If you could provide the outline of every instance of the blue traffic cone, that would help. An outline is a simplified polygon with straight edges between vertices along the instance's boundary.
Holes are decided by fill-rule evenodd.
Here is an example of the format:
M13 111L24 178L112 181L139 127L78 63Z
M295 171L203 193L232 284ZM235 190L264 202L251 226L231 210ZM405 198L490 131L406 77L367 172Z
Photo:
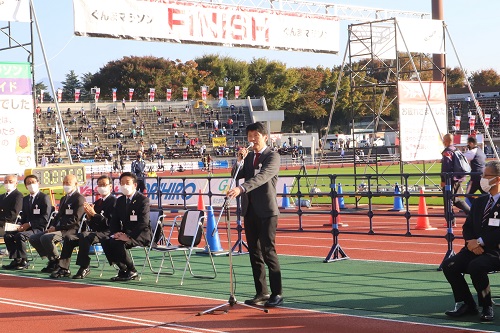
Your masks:
M338 183L337 194L340 196L338 197L339 207L341 209L346 209L344 199L343 195L342 197L343 192L341 183Z
M402 198L401 196L397 196L401 194L401 193L399 189L398 183L395 184L394 197L394 201L393 208L388 211L399 211L404 210Z
M287 195L288 193L287 189L287 185L285 183L283 189L282 207L284 209L290 208L290 199Z
M212 206L206 206L207 221L206 226L206 234L207 242L211 250L212 254L220 253L224 251L221 245L218 230L213 231L216 227L216 223L214 213ZM206 246L205 249L196 253L200 254L208 254L208 249Z

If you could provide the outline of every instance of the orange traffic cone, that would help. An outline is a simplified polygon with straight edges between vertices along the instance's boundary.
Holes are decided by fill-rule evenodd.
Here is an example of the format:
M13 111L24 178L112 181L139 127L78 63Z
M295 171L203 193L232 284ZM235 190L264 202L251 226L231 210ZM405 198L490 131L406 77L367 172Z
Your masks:
M198 200L197 209L202 211L206 208L205 207L203 200L203 197L201 189L200 188L199 193Z
M420 192L421 195L419 201L418 214L416 230L435 230L438 228L432 228L434 227L430 226L427 208L425 198L423 195L424 193L424 189L425 188L421 187Z
M342 226L349 226L346 224L341 222L340 209L340 207L338 197L337 197L335 202L335 206L331 208L333 209L332 210L336 208L337 212L338 212L337 219L337 224L339 227ZM333 224L333 217L334 216L330 215L329 222L328 224L324 224L324 226L332 226Z

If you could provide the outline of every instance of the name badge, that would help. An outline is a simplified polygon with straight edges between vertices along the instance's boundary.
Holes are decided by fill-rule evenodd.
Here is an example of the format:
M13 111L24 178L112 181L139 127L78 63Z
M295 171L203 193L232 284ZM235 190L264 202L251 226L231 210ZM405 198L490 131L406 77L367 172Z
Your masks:
M73 210L71 209L66 209L65 213L66 211L66 215L72 215L73 214Z
M488 226L492 226L499 227L500 225L500 219L494 218L490 218L488 224Z
M38 205L35 205L35 208L33 210L33 214L35 215L39 215L40 213L40 208L39 210Z
M133 222L137 222L138 220L137 215L135 215L135 211L133 209L132 211L132 215L130 215L130 221Z

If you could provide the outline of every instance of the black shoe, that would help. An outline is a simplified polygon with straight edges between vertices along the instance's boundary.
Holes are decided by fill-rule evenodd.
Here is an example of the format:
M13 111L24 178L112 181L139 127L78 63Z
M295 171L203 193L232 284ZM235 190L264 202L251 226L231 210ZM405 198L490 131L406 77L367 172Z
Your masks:
M127 271L126 278L125 276L125 281L131 280L135 280L138 276L138 272L134 270L132 271Z
M6 265L2 265L2 268L5 269L16 269L17 267L21 262L22 261L18 260L14 259L10 264Z
M80 268L76 274L71 278L74 279L83 279L89 275L90 274L90 270L91 269L87 268L80 267Z
M494 314L493 307L491 306L484 306L481 313L480 320L483 321L493 321L494 319Z
M71 272L67 269L63 268L60 268L56 270L49 276L52 278L56 279L64 277L69 277L71 276Z
M278 306L282 304L284 299L283 298L281 295L271 295L271 296L267 302L266 302L264 306L267 307L274 307Z
M245 304L250 305L263 305L268 299L269 301L270 295L268 294L258 294L253 297L255 298L249 299L244 301Z
M21 270L28 269L29 267L29 262L28 264L27 260L22 260L15 269L17 270Z
M127 275L127 271L119 270L117 275L111 278L110 280L113 281L124 281L127 279L125 279Z
M455 308L454 310L450 310L445 312L446 315L452 317L462 317L468 315L477 315L478 313L477 307L475 305L470 305L463 303L456 303Z
M51 273L55 271L59 268L59 260L57 259L53 260L50 260L45 268L42 269L41 272L46 273Z

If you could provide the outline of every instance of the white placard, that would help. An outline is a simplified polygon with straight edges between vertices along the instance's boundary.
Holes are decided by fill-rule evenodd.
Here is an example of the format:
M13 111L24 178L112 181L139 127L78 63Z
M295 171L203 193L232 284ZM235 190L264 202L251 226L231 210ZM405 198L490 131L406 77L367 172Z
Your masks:
M399 112L400 126L400 140L401 160L405 162L412 161L437 160L441 159L441 151L444 149L442 141L442 137L446 132L446 103L444 82L422 82L423 90L418 81L399 81L398 86ZM430 111L427 105L425 95L429 101Z
M443 20L426 20L406 18L398 18L397 20L398 28L398 40L397 47L399 52L414 52L434 54L443 54L445 53Z
M25 22L31 22L30 13L29 0L0 0L0 21Z

